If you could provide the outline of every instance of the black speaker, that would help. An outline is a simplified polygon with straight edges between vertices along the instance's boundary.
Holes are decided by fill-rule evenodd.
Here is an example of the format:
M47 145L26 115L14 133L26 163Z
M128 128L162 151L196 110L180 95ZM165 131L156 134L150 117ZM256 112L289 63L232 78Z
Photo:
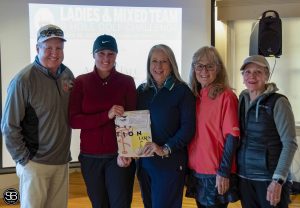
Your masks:
M252 29L250 39L250 47L249 54L252 55L262 55L266 57L267 57L273 56L278 57L283 54L282 53L282 25L281 20L277 12L273 10L268 10L263 13L261 18L256 22L252 25ZM267 17L267 13L271 13L274 15L268 16Z

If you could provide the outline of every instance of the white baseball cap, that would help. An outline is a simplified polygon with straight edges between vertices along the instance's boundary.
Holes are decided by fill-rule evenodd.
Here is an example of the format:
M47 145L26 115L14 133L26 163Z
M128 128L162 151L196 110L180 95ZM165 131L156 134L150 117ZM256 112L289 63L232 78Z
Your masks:
M64 37L64 33L61 28L55 25L49 24L44 26L43 26L38 30L37 35L37 42L40 43L52 38L59 38L63 40L63 41L67 41L66 40Z

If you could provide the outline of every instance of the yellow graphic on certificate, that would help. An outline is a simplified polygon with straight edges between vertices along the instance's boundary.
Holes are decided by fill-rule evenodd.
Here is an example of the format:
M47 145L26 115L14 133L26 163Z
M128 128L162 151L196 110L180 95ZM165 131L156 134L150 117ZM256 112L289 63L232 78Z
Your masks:
M128 157L143 157L142 151L145 144L152 141L151 131L150 124L150 114L148 110L142 110L140 111L127 111L121 116L117 116L115 120L116 129L116 133L118 145L118 153L123 156Z

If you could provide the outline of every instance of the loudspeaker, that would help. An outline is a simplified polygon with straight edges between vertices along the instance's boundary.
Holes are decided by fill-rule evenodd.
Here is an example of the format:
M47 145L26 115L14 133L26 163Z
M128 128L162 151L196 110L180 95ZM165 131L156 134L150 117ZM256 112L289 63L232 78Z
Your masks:
M256 22L252 25L252 29L250 39L250 47L249 54L252 55L262 55L266 57L267 57L273 56L278 57L283 54L282 53L282 25L281 20L277 12L273 10L268 10L263 13L261 18ZM268 16L267 17L267 13L272 13L275 15Z

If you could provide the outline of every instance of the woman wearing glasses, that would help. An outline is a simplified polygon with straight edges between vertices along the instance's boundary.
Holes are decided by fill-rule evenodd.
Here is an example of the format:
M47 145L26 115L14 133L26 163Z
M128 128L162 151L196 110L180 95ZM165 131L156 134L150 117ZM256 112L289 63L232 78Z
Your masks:
M137 162L137 174L139 181L145 208L159 208L163 207L170 208L181 208L187 159L187 155L186 146L194 135L195 123L195 100L193 95L188 86L182 80L179 74L177 65L174 54L168 46L161 44L152 47L149 53L147 63L147 82L138 86L138 101L137 108L141 110L149 109L151 118L152 142L145 145L144 154L150 157L140 158Z
M239 128L237 111L238 107L238 101L236 96L229 86L225 67L221 58L217 51L214 47L202 47L194 53L190 73L190 86L196 98L196 132L194 137L188 146L188 154L189 158L188 165L191 171L187 186L187 196L196 198L197 207L226 208L229 202L233 202L238 200L236 178L235 174L236 170L235 155L240 133Z
M295 152L297 148L295 124L294 117L291 106L287 98L283 95L279 94L275 83L268 83L270 75L270 67L265 57L258 55L254 55L245 59L241 69L244 83L247 88L240 94L239 105L239 113L241 132L241 143L238 152L238 168L241 202L243 208L254 208L252 207L265 208L277 207L280 208L288 208L289 198L289 171Z

